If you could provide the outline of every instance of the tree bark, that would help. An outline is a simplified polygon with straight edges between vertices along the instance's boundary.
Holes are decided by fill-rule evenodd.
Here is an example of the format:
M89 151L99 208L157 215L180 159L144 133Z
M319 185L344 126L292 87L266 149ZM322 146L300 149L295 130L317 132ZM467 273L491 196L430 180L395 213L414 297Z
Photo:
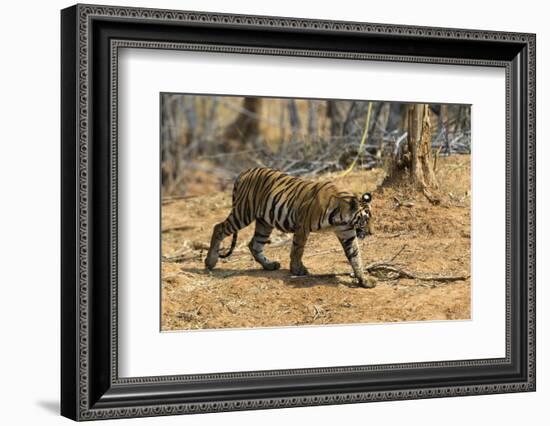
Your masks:
M408 132L408 150L410 154L409 157L409 178L412 184L416 184L421 177L419 173L417 157L417 149L421 138L422 128L422 110L421 105L414 104L409 106L407 114L408 114L408 122L407 126Z
M295 99L289 99L287 105L288 110L289 114L289 120L292 133L291 136L291 143L293 144L297 141L300 132L301 124Z
M422 105L422 123L420 139L418 142L417 151L417 160L422 170L422 173L420 173L422 186L436 190L439 188L433 167L433 162L431 142L431 124L428 105ZM417 164L417 171L419 168Z
M407 115L407 143L406 147L403 151L399 150L395 154L389 167L387 182L397 179L408 180L411 185L422 192L431 203L435 204L439 204L440 200L438 193L438 184L433 167L433 161L431 145L431 126L429 105L425 104L412 104L408 106ZM408 175L405 174L407 169Z
M440 199L437 193L438 189L438 185L433 166L431 143L431 124L428 104L417 104L411 107L412 111L410 114L411 120L409 128L411 137L409 139L409 147L412 147L411 154L411 183L421 190L427 198L433 204L440 204Z
M317 142L318 138L318 106L317 101L313 100L308 100L308 131L310 142Z
M343 123L344 121L343 116L339 108L339 101L327 100L326 112L327 118L331 119L330 120L330 134L333 138L342 136L343 132Z

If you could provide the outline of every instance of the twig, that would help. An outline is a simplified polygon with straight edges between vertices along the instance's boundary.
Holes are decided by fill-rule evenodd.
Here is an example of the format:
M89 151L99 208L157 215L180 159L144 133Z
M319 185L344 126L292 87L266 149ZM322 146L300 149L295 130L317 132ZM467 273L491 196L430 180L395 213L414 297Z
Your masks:
M195 258L199 258L199 255L188 257L184 254L180 255L174 256L163 256L162 258L162 262L169 263L177 263L181 262L185 260L190 260Z
M310 253L305 254L304 257L311 257L326 254L333 253L340 250L334 249L328 249L330 250L326 250Z
M322 309L321 309L316 305L314 304L313 306L314 310L313 321L314 321L321 315Z
M403 233L400 232L396 233L392 235L388 235L387 239L388 238L397 238L401 236L402 234Z
M165 233L173 231L186 230L192 229L194 227L187 225L173 225L175 226L167 227L166 227L162 229L162 233Z
M388 262L390 263L394 261L404 250L407 246L407 244L404 244L401 248Z

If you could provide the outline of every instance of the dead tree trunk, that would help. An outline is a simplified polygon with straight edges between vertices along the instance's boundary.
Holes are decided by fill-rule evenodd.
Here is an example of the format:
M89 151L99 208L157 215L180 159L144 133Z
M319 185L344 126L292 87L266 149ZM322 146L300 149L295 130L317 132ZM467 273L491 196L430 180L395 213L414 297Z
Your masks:
M168 194L173 193L176 188L180 174L181 164L183 160L182 149L193 141L192 134L191 124L188 119L188 107L184 104L182 96L165 94L161 98L161 112L162 116L161 123L161 182L163 194ZM185 126L184 121L187 122Z
M409 136L408 143L411 161L410 174L411 183L421 190L431 203L437 204L441 201L437 194L438 185L433 166L431 143L431 124L429 112L429 106L426 104L415 104L410 107L409 112Z
M404 149L396 151L389 167L388 176L385 182L393 181L397 178L407 181L415 188L421 191L432 204L437 204L441 201L438 195L438 183L434 171L431 144L431 125L429 109L429 105L425 104L413 104L408 107L407 116L407 143Z
M317 142L318 136L318 101L312 100L308 100L308 131L310 142Z
M301 125L296 102L294 99L289 99L287 104L289 115L289 119L291 130L291 144L294 144L299 138L299 136Z
M331 119L330 120L330 136L333 138L337 138L343 135L343 127L344 119L340 110L338 101L329 100L327 101L326 112L327 118Z

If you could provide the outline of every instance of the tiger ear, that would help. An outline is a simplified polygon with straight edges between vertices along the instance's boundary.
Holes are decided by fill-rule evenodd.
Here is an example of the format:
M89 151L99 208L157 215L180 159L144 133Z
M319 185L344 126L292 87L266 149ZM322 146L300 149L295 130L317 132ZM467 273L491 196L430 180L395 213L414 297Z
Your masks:
M370 203L372 199L371 193L367 192L368 193L364 193L361 198L363 202L368 203Z

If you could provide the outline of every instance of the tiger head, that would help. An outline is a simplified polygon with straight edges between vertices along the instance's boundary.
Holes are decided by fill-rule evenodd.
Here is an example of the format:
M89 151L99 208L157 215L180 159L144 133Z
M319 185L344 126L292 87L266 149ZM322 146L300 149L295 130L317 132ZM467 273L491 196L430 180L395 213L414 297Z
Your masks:
M367 192L362 195L354 200L353 207L354 213L353 218L351 223L355 228L357 237L360 239L364 239L368 235L373 235L372 222L372 210L370 204L372 198L371 194Z

